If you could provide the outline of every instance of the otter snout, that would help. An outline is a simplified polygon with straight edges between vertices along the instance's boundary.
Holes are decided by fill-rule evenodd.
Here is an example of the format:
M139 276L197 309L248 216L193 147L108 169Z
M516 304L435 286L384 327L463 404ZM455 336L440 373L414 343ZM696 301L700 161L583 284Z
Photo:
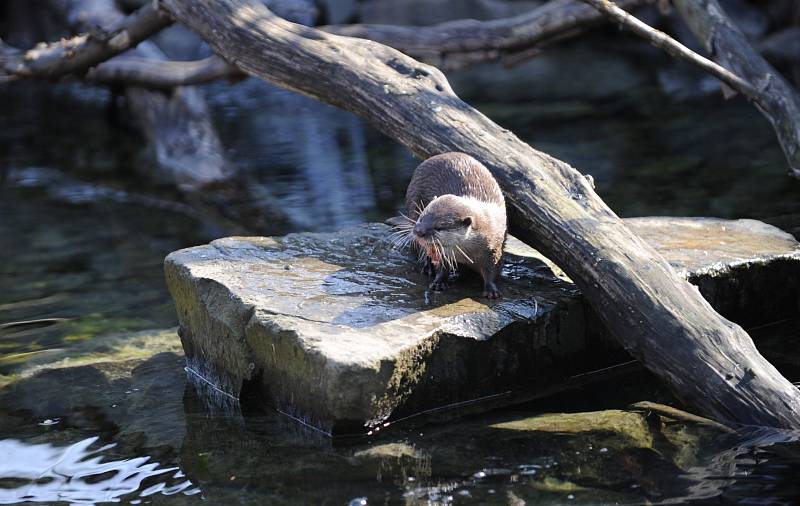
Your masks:
M418 221L414 226L413 231L414 235L420 238L424 238L429 237L432 233L432 229L428 226Z

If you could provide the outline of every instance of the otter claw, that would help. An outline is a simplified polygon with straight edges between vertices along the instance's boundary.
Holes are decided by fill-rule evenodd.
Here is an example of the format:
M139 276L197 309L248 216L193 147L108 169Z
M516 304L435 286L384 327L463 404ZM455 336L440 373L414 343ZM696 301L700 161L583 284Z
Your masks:
M435 281L430 284L429 288L434 291L440 292L445 290L448 286L446 282L444 281Z
M486 298L491 299L498 299L502 297L502 295L499 290L495 285L485 287L482 295Z

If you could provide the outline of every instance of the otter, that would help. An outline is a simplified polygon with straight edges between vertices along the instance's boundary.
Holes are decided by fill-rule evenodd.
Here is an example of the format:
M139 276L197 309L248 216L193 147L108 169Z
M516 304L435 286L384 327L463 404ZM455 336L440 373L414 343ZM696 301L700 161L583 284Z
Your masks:
M506 238L506 210L504 198L498 184L488 169L476 159L464 153L451 152L432 157L422 162L415 170L406 193L406 213L386 221L396 229L392 237L397 248L412 245L419 250L421 260L425 261L423 272L435 276L430 288L437 291L445 290L449 271L455 272L458 265L464 265L480 274L484 282L483 296L493 300L500 297L498 285L503 249Z

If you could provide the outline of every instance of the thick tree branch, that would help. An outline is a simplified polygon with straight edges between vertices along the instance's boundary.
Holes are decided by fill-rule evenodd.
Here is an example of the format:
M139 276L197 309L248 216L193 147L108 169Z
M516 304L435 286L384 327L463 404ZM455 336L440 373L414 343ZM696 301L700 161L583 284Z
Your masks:
M462 68L479 63L500 60L513 64L537 54L536 45L577 34L581 28L602 21L603 16L578 0L553 0L540 8L516 17L487 21L459 20L428 27L380 25L329 25L319 29L332 33L375 40L444 69ZM242 74L233 66L226 67L223 61L217 58L191 62L169 62L139 58L128 58L109 61L90 71L86 77L94 82L127 84L158 88L202 84L221 78L238 78ZM100 53L96 47L84 47L76 42L92 36L82 35L69 40L48 45L48 63L44 69L34 69L18 63L30 57L8 49L5 59L10 63L2 66L8 78L54 78L64 74L81 72L104 61L102 55L109 59L119 53ZM129 23L154 22L152 2L144 2L139 11L129 17ZM621 0L621 4L628 8L634 8L651 0ZM148 26L153 34L169 23L168 17L162 15L158 20L164 24ZM68 52L61 50L62 46L75 46ZM80 66L72 63L80 59Z
M681 399L710 417L742 423L780 427L800 427L800 392L758 353L748 335L740 327L717 315L694 287L679 277L664 259L634 233L599 199L583 176L570 166L534 149L457 98L441 72L392 49L371 41L336 36L281 20L255 0L217 0L197 3L191 0L161 0L172 15L208 42L217 53L250 74L356 113L422 157L453 150L469 153L488 165L505 192L515 234L556 261L576 283L615 336L642 363L661 377Z
M154 2L148 2L141 8L104 29L97 28L87 33L71 38L48 44L43 43L27 51L18 51L6 46L0 46L0 78L7 80L14 78L54 78L69 74L80 73L131 48L173 22Z

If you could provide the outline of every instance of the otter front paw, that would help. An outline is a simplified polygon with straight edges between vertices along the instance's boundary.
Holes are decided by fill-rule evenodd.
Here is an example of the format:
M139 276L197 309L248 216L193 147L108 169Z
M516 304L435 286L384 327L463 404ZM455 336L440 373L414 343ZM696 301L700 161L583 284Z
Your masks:
M502 297L500 292L496 285L494 283L485 285L483 293L483 297L490 299L498 299Z
M424 274L428 277L432 277L436 275L436 269L431 259L430 258L426 258L425 263L421 271Z
M446 280L435 280L429 285L429 289L433 290L434 291L441 292L446 290L448 286Z

